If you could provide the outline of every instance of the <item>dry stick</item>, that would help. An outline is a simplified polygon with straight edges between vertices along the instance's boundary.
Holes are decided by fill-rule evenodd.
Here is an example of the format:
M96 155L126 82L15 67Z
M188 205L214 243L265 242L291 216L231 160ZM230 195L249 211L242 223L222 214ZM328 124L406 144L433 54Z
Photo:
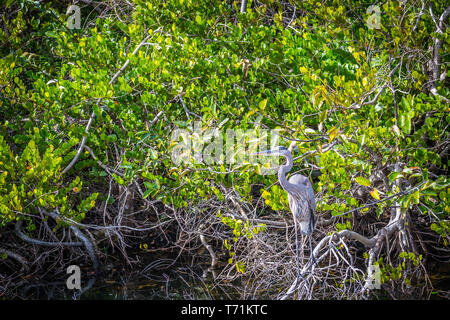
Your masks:
M369 101L364 102L364 101L368 95L369 96L371 93L370 93L363 98L361 103L360 104L354 103L349 107L343 109L358 109L362 107L362 106L371 105L377 102L379 97L386 87L389 87L387 83L384 83L380 88L373 99ZM400 66L400 64L399 64L396 66L391 70L390 71L388 77L391 78L393 74Z
M63 175L69 170L70 170L77 161L83 151L87 139L87 135L93 120L95 114L93 111L88 121L88 123L85 129L85 134L82 139L80 146L76 154L72 160L61 173Z
M211 245L208 244L203 233L200 233L199 237L201 242L203 245L208 251L211 257L211 269L215 269L217 265L217 257ZM200 228L200 229L204 229L205 225L201 223Z
M421 10L417 16L415 25L414 26L412 30L413 34L415 32L418 26L419 22L421 18L424 13L425 9L425 1L423 0L421 0L422 4Z
M181 95L180 94L179 98L182 104L184 110L188 119L190 119L189 112Z
M155 225L151 227L145 228L137 228L121 225L106 226L102 226L87 224L83 224L73 220L67 217L59 217L59 219L64 221L67 223L73 224L75 226L97 230L108 230L121 229L125 229L133 231L147 231L160 227L165 224L169 223L169 220L162 222L158 225ZM171 207L165 206L169 208Z
M85 133L83 137L79 148L75 156L66 168L62 171L62 175L64 174L73 167L82 153L85 147L85 145L87 138L88 133L94 117L95 117L95 112L93 111L90 116L88 123L85 129ZM125 63L122 66L115 74L111 79L108 84L111 85L118 77L128 65L131 59L127 59ZM132 53L132 56L134 56L151 35L148 35L135 49ZM98 104L101 100L101 98L98 98ZM154 32L154 33L159 32L159 29Z
M208 251L210 255L212 260L211 263L211 267L213 270L216 266L217 264L217 258L214 251L213 252L212 246L207 243L204 235L203 234L199 234L201 235L199 236L202 243Z
M304 279L303 276L300 271L300 264L299 253L298 234L298 228L296 218L294 215L294 226L295 236L296 254L297 273L297 279L300 278Z
M96 156L92 149L90 147L86 146L84 146L84 147L90 154L92 158L96 161L98 165L104 169L108 174L112 176L113 174L114 173L122 177L123 177L123 173L108 167L101 162Z
M442 61L442 57L439 53L443 43L443 40L441 40L437 37L434 38L433 54L433 58L432 62L433 66L432 75L431 87L430 91L433 95L442 99L447 103L450 103L450 100L445 97L440 95L437 91L437 82L440 78L440 73ZM436 32L443 36L446 30L445 22L450 14L450 7L446 8L437 22L433 13L432 8L430 3L429 5L429 9L432 19L435 24L436 28Z
M179 99L182 104L184 110L186 114L188 119L190 119L189 113L190 114L195 115L196 117L201 119L202 117L199 115L195 113L188 110L183 98L182 99L182 94L179 94Z
M111 80L110 79L109 85L111 85L123 71L128 65L130 61L128 58L127 60L124 64L116 73ZM132 56L134 56L143 45L145 45L147 40L151 35L148 35L135 49L132 53ZM160 27L159 29L152 33L157 33L161 31Z
M149 127L153 126L159 119L161 116L162 114L163 116L163 111L160 111L149 124Z
M393 73L394 72L390 72L389 77L389 89L391 90L393 97L394 108L395 114L395 124L398 128L398 116L399 118L398 110L398 106L396 96L396 91L393 85L392 77ZM389 68L391 71L391 62L392 58L390 54L389 56Z
M28 267L28 262L20 255L7 249L0 247L0 253L5 254L8 256L6 257L12 258L19 262L22 266L26 273L27 271L27 274L30 270L29 265Z
M316 258L316 255L317 257L319 251L327 241L331 240L332 236L328 236L323 238L315 248L312 254L315 258L316 262L315 264L317 264L324 258L324 254L320 257ZM287 291L280 299L281 300L285 300L289 298L294 292L297 288L300 278L298 277L297 276L295 280L289 289ZM302 269L301 274L304 275L310 265L308 262ZM310 259L307 261L309 262L312 260Z
M372 266L376 256L381 248L381 244L383 237L389 238L392 233L400 228L401 218L402 213L400 204L396 203L395 206L395 214L391 216L389 224L381 229L373 239L374 245L370 250L369 253L368 270L367 268L368 276L366 282L362 290L364 292L370 289L372 283L372 279L373 270ZM394 171L397 172L401 172L400 164L396 163ZM396 179L393 184L399 187L399 179Z
M231 197L229 197L235 206L236 207L237 207L241 214L245 219L246 220L248 220L248 216L247 215L243 209L242 207L237 200L236 198L235 200L235 196L231 195L229 196Z

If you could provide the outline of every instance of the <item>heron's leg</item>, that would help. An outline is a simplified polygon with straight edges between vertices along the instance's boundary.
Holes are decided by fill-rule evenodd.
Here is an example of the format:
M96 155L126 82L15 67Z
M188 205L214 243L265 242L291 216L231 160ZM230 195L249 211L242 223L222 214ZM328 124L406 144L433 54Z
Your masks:
M296 247L296 252L297 270L297 278L299 278L304 279L304 278L300 272L299 252L298 237L297 223L295 217L294 219L294 223Z
M310 260L312 260L314 267L316 264L317 263L313 253L312 240L312 235L310 235L312 234L308 235L310 247Z

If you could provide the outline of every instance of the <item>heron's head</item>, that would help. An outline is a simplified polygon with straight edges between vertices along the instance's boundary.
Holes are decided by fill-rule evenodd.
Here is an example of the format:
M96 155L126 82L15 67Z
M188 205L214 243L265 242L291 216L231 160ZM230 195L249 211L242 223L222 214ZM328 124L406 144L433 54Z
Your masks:
M264 155L279 156L283 156L291 152L285 147L283 146L278 146L273 149L269 150L262 151L251 154L254 155Z

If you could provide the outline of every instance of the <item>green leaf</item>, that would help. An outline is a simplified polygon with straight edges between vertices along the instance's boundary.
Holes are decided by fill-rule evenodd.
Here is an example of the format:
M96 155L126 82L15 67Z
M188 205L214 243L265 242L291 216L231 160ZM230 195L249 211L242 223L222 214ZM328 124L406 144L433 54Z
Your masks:
M147 198L151 193L152 191L153 190L149 189L145 191L143 195L143 199Z
M400 130L397 125L393 125L393 127L392 127L394 131L394 132L398 138L399 136L400 138L401 134Z
M391 172L388 176L389 180L394 181L400 178L401 178L405 177L399 172Z
M369 187L371 184L370 180L361 176L359 176L355 178L355 180L358 184Z
M411 118L408 114L402 113L399 117L399 124L401 128L405 134L410 134L411 130Z
M320 123L324 122L327 117L327 110L324 110L319 116L319 122L322 122Z
M333 127L329 130L328 129L329 138L329 142L330 142L337 136L339 132L339 128Z
M370 194L374 199L379 200L380 200L380 196L378 191L375 187L371 192L370 190Z
M267 101L269 100L265 99L259 102L259 108L260 110L264 110L267 104Z
M150 157L152 160L156 160L158 157L158 155L156 151L152 149L149 150L150 156Z
M126 186L129 184L123 179L123 178L118 175L114 173L113 172L113 177L115 181L119 184Z
M45 34L46 36L54 38L57 38L57 34L55 32L51 31L46 31Z
M414 204L419 204L420 196L420 191L418 190L415 192L414 192L412 200Z

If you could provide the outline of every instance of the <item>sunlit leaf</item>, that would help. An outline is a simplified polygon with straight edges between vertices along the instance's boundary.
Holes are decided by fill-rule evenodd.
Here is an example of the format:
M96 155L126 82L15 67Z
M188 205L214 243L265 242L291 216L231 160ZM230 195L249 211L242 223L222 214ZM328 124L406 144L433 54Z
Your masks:
M364 186L368 186L367 187L371 185L371 184L370 180L364 177L360 176L359 176L355 178L355 181L359 184Z

